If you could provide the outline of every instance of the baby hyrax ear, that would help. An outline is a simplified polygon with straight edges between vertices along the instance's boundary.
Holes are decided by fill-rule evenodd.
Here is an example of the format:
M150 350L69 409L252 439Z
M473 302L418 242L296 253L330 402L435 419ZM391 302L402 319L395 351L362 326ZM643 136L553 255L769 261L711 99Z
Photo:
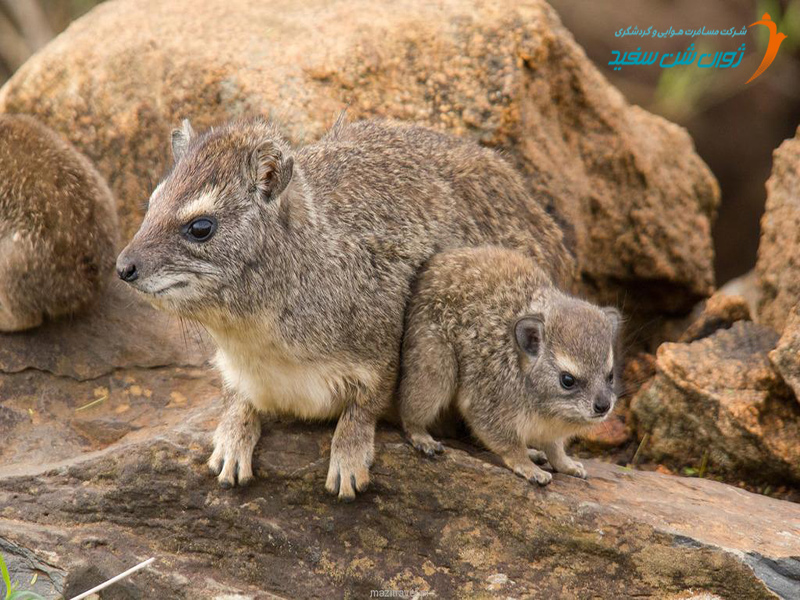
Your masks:
M538 357L543 347L544 341L544 320L542 316L538 315L530 315L520 318L515 324L514 329L515 339L518 346L526 355L533 357Z
M276 199L287 187L293 177L293 158L285 155L277 145L270 141L264 141L252 152L249 162L249 175L252 186L266 202Z
M619 332L621 324L623 319L621 314L616 308L612 307L603 307L602 310L603 312L610 321L612 325L612 333L615 339Z
M184 119L180 128L173 130L171 139L174 162L177 163L184 155L190 143L195 136L195 133L188 119Z

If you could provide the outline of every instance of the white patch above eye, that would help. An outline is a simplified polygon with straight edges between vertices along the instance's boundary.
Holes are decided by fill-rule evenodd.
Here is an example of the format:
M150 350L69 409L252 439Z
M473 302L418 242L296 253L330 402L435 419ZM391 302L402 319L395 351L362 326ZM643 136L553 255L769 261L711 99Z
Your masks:
M609 372L612 370L614 363L614 352L612 347L609 352L605 367L605 372Z
M581 374L579 368L573 360L566 356L559 354L555 354L555 361L558 367L561 371L566 372L574 376L579 378Z
M180 221L188 221L195 217L208 215L214 212L217 207L217 202L218 194L216 190L212 190L201 194L178 209L177 214Z
M159 183L150 196L148 202L149 205L152 205L155 199L157 198L161 191L164 185L163 181Z

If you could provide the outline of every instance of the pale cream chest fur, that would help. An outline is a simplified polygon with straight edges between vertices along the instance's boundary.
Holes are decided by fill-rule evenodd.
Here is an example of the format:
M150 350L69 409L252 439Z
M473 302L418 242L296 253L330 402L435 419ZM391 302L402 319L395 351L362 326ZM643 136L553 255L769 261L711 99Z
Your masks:
M348 383L357 381L368 385L372 379L370 371L359 366L318 360L303 360L293 356L290 349L274 342L263 332L250 331L245 335L214 335L219 346L215 362L227 386L250 401L257 410L272 414L282 414L307 419L329 419L340 415L346 404L344 393Z

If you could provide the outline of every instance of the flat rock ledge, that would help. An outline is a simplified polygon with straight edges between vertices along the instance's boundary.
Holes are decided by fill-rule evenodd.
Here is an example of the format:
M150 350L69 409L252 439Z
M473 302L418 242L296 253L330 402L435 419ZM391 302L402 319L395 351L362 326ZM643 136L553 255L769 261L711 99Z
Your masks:
M28 583L36 572L35 590L49 598L71 597L149 557L158 558L152 567L104 593L103 599L168 598L172 599L365 598L375 590L418 590L443 598L554 598L623 597L686 598L705 593L722 598L797 598L800 594L800 505L755 495L721 483L631 470L588 459L589 481L558 475L548 488L533 487L499 466L486 452L454 441L440 460L419 458L391 426L379 429L372 487L352 504L340 504L323 491L333 425L275 421L267 423L255 455L257 480L247 489L221 490L204 466L220 406L217 377L205 364L209 348L199 334L182 334L178 322L163 322L149 331L151 356L125 328L118 332L113 361L96 359L97 349L109 335L101 322L134 311L144 323L159 317L118 289L105 312L75 320L60 341L72 349L73 366L53 364L52 324L34 333L3 338L0 371L0 423L8 441L0 450L0 551L10 562L15 580Z

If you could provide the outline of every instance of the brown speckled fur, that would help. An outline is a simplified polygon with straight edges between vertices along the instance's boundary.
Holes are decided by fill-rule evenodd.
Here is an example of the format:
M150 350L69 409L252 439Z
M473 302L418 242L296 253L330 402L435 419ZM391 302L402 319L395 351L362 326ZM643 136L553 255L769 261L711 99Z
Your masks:
M223 375L229 397L210 464L224 486L252 478L250 458L258 435L253 410L240 408L243 403L264 412L287 413L304 418L340 418L333 438L327 489L348 500L368 484L376 420L390 404L396 386L405 311L416 270L439 249L487 243L504 244L528 252L556 276L568 280L575 267L554 221L526 191L518 174L495 153L468 142L426 129L385 122L339 123L317 143L293 150L272 125L261 119L239 120L196 136L188 123L172 137L176 166L154 192L141 229L118 259L118 266L136 264L140 277L132 284L160 308L203 323L218 344L217 364ZM218 232L204 244L186 241L180 229L194 217L206 214L218 219Z
M110 190L91 163L65 140L30 117L21 115L0 115L0 331L17 331L38 326L45 319L72 314L82 309L98 295L112 273L118 234L116 210Z
M514 473L542 485L549 483L552 476L531 461L546 458L555 470L586 478L585 469L565 455L564 440L605 419L615 403L615 348L620 318L615 308L602 309L559 291L534 260L516 251L492 246L445 251L433 257L421 272L409 305L403 351L399 404L403 426L413 446L430 456L443 451L443 446L429 435L428 428L449 407L455 406L476 436L491 450L499 455ZM568 391L558 382L563 371L577 378L577 385ZM599 415L593 403L602 403L609 411ZM531 443L544 451L527 449Z

